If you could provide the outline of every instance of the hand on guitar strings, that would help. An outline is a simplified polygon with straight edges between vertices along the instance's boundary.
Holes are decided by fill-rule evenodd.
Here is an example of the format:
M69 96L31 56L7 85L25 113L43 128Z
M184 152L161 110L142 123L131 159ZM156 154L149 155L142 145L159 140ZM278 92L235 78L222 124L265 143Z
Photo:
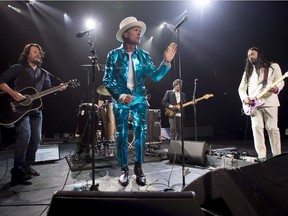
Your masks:
M13 94L12 92L11 96L15 101L19 102L25 99L26 97L20 93L15 91L13 91Z
M243 100L244 104L253 105L255 104L255 100L250 98L251 97L248 97Z
M179 108L175 105L169 105L169 108L173 110L177 110Z

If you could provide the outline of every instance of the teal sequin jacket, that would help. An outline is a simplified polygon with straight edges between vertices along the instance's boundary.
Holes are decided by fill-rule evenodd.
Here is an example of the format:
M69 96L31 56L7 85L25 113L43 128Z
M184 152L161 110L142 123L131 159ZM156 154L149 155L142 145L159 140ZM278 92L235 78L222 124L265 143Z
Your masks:
M108 53L107 58L103 80L104 85L115 100L118 101L121 94L130 94L134 96L132 104L142 102L147 99L145 99L146 92L145 83L145 78L148 76L153 80L157 82L163 78L167 73L170 69L170 67L164 64L163 60L159 67L155 67L148 52L136 47L132 55L134 71L134 88L132 92L127 86L128 73L129 65L129 56L122 44L121 46L113 50Z

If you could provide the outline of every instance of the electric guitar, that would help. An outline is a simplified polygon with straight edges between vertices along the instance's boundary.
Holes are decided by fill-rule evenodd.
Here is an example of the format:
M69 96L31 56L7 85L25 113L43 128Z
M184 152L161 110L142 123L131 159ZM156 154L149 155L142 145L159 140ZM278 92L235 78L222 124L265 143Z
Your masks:
M264 103L265 102L260 99L267 94L271 88L275 87L276 85L287 77L288 77L288 72L286 72L286 73L270 85L269 87L265 88L257 94L257 96L249 99L254 100L254 103L252 104L248 104L242 103L242 109L244 114L249 115L253 115L253 112L254 114L256 108L264 104Z
M41 92L37 92L36 88L31 87L27 87L19 91L18 92L25 96L25 99L19 102L14 100L9 94L2 92L0 94L0 125L10 125L15 123L19 120L25 115L29 113L42 107L42 102L41 97L45 96L52 93L59 91L61 88L60 86L57 86L50 88ZM74 88L80 85L79 81L75 79L73 79L66 83L64 83L64 87L72 87Z
M188 102L183 104L183 106L182 104L183 108L189 105L194 104L201 100L206 99L207 99L214 96L213 94L207 94L199 98ZM165 115L169 117L174 117L176 114L178 110L179 112L180 108L180 103L179 103L175 106L178 107L174 110L173 110L169 108L165 108Z

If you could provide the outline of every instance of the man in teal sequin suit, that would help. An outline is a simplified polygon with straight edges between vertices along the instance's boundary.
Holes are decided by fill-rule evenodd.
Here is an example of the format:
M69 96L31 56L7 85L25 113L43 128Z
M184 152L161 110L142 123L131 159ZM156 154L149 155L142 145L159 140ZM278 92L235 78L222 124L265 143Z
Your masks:
M116 34L116 39L123 44L118 48L111 50L107 55L105 71L103 81L105 86L114 99L114 112L116 123L116 142L118 165L121 169L121 175L118 180L122 186L128 185L129 181L128 154L128 128L129 130L128 120L129 112L131 112L133 119L133 127L135 139L135 158L134 173L136 176L136 181L138 185L143 186L146 184L146 178L142 170L142 164L144 160L146 136L147 125L146 120L147 105L146 94L146 89L144 83L147 76L156 82L160 80L167 74L171 67L170 63L173 59L177 50L177 46L174 42L168 46L163 55L163 60L158 68L154 66L149 53L136 46L140 43L141 36L145 33L146 27L145 23L136 19L135 17L127 17L120 23L118 32Z

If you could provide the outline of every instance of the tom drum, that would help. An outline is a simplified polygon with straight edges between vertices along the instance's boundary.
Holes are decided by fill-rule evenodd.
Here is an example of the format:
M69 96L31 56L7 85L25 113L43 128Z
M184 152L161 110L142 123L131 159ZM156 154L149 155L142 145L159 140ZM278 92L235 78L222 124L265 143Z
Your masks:
M101 117L102 121L102 136L106 141L110 141L115 142L115 137L116 127L115 118L113 110L113 103L109 103L102 105L100 108Z

